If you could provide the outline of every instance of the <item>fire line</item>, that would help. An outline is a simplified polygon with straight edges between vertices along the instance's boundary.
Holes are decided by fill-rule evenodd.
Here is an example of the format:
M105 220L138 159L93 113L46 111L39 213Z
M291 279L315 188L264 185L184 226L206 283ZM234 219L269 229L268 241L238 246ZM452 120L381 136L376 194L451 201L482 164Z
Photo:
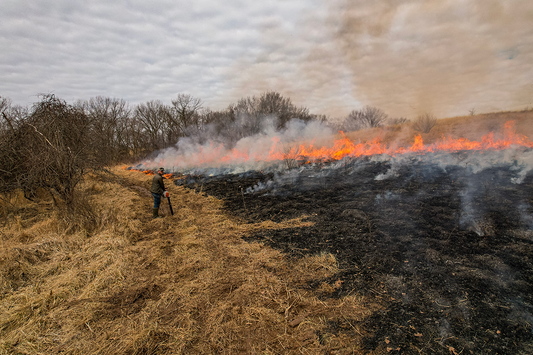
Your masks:
M333 161L340 160L346 157L358 157L385 154L392 156L410 153L423 154L441 151L446 151L499 150L507 149L513 146L520 146L533 148L533 141L524 135L515 133L515 121L507 121L503 127L502 138L496 139L493 131L485 135L478 141L473 141L463 138L442 137L442 139L432 144L425 145L420 134L416 135L414 142L410 147L393 147L381 142L379 138L363 143L356 143L348 138L344 132L340 131L341 138L334 141L332 147L315 147L312 142L308 144L302 144L293 147L288 151L284 151L280 145L280 137L272 137L272 146L263 153L253 153L235 148L222 155L224 147L221 145L213 150L222 154L206 154L202 149L194 156L197 166L206 166L222 162L227 164L265 161L270 162L291 160L302 161L309 163L320 161ZM153 174L153 170L144 170L145 174Z

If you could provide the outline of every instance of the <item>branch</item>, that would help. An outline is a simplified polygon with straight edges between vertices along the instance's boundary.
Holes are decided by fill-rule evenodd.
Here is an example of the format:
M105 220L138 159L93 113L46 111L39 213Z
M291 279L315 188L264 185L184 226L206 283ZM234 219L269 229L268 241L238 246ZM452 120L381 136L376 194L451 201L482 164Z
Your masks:
M9 125L13 133L15 132L13 131L15 131L11 121L7 116L5 113L6 112L2 112L3 117L5 118Z
M33 128L34 128L35 132L42 136L49 145L57 151L59 151L58 148L53 145L42 133L38 131L36 127L31 124L27 123L25 124L27 124Z

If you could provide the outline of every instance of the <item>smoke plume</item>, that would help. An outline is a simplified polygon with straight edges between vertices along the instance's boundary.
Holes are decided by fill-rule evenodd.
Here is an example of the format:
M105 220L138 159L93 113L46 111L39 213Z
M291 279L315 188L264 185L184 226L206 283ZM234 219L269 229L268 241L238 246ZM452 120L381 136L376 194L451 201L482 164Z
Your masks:
M160 151L156 156L141 163L137 168L152 169L158 166L162 166L171 171L188 173L197 172L207 173L211 168L215 174L253 170L259 170L281 164L279 160L272 162L269 156L276 154L283 156L283 154L301 142L312 143L317 146L326 145L332 143L334 139L333 131L326 125L318 121L305 122L295 119L288 122L284 128L276 129L277 125L275 117L263 117L260 133L241 138L235 143L220 135L213 135L207 138L203 135L181 138L175 147ZM205 131L210 131L208 126Z
M263 27L264 51L242 59L235 68L234 97L275 89L292 98L297 103L308 107L315 112L341 116L364 105L378 106L391 116L412 118L424 112L432 112L439 117L462 116L472 110L479 112L522 109L532 105L533 79L533 44L530 40L533 36L533 2L493 0L405 0L401 1L349 0L328 1L323 16L320 8L314 8L302 16L295 30L273 25ZM288 62L296 63L282 76L276 75L280 66ZM323 104L317 106L318 97Z

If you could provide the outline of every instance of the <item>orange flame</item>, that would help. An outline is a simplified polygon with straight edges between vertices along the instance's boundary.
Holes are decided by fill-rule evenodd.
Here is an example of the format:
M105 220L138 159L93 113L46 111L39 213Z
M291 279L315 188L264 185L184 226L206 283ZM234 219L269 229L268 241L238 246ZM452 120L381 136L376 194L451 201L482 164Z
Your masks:
M443 136L441 140L431 144L425 145L420 134L415 136L414 143L409 147L388 146L376 138L370 141L362 143L356 143L347 137L344 132L340 132L341 138L334 141L330 147L315 147L313 142L292 147L287 153L279 143L282 139L278 137L272 137L272 143L268 151L260 152L245 151L234 148L223 156L219 157L225 148L221 145L216 147L212 146L207 149L200 149L194 157L197 166L221 163L241 163L263 161L271 162L291 159L301 161L307 164L313 162L339 160L345 157L357 157L384 154L395 156L408 153L422 154L440 151L446 151L451 152L469 150L502 150L513 146L521 146L533 148L533 142L525 136L515 132L515 121L509 121L504 125L501 139L496 139L493 131L482 137L480 141L471 141L465 138L456 139ZM146 174L153 175L154 171L146 170Z
M387 154L393 156L401 154L412 153L422 154L439 151L482 150L501 150L509 148L513 145L522 146L533 148L533 142L525 136L516 133L514 127L514 121L509 121L504 126L503 139L495 140L493 131L482 137L481 141L473 141L463 138L456 139L443 137L442 140L432 144L424 145L421 135L415 136L415 141L410 147L404 148L403 147L397 148L390 147L380 142L379 137L371 141L357 144L347 138L343 132L340 132L343 138L336 140L331 148L314 148L312 144L306 146L301 144L298 148L294 148L286 154L271 151L266 161L290 159L310 161L329 160L339 160L347 156L354 157L366 156L380 154Z

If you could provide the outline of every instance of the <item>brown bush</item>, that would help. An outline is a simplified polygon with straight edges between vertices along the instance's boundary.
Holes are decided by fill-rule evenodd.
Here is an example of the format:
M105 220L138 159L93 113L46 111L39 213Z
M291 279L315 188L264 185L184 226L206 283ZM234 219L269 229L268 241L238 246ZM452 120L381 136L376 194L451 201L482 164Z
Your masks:
M37 190L42 188L64 200L68 206L73 202L75 188L88 171L96 169L101 163L94 149L94 143L90 134L91 121L81 109L67 104L53 95L44 95L39 103L35 104L30 114L22 119L15 122L4 115L5 120L9 122L10 129L2 134L0 138L0 192L10 192L21 188L26 198L31 199L37 194Z
M380 127L386 122L387 118L387 114L378 108L370 106L366 106L360 110L355 110L351 111L345 121L346 129L351 130L357 130L367 128L371 128Z
M437 120L433 114L429 113L425 113L421 115L417 117L417 118L413 123L413 128L417 131L424 133L429 133L431 130L436 124Z

